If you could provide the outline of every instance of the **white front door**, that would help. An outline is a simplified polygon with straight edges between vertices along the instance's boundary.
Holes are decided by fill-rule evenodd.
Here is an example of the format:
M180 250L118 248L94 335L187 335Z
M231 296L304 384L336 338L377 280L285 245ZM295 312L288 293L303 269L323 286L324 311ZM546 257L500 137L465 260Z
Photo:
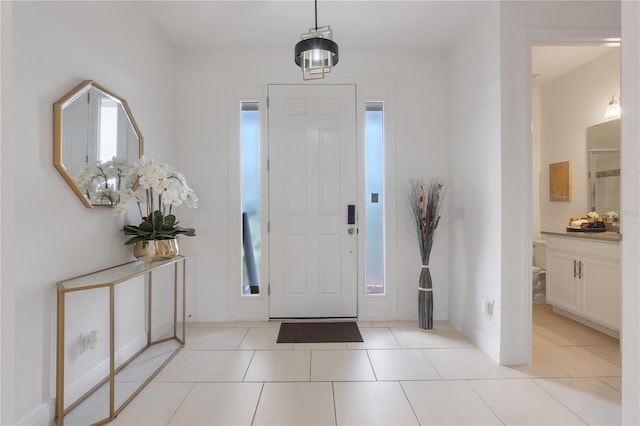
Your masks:
M357 219L354 212L354 223L348 224L348 205L355 206L357 198L355 85L270 85L268 89L269 103L269 164L270 318L285 318L357 317Z

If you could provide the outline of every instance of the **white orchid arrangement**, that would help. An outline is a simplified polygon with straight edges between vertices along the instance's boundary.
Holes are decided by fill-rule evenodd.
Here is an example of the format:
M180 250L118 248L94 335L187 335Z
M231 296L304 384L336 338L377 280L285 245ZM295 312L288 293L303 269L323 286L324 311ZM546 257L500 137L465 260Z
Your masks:
M142 221L139 226L125 225L123 229L124 233L132 237L124 243L131 244L145 240L153 240L172 239L179 235L195 236L195 229L178 227L178 222L172 212L173 207L185 204L191 208L197 208L198 199L194 191L188 186L185 176L181 173L176 171L169 164L158 164L153 160L142 157L132 165L128 167L125 178L126 184L124 190L119 191L119 202L115 209L115 214L122 214L128 211L132 204L136 204Z
M126 161L113 157L111 161L88 163L79 171L75 180L77 185L87 198L92 205L99 205L114 206L118 204L120 196L119 191L123 180L130 166Z

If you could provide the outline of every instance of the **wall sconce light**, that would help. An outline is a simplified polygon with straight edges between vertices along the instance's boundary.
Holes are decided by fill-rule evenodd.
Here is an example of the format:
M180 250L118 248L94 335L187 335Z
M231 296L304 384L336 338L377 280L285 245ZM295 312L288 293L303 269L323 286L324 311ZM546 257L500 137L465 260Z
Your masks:
M332 39L332 31L330 26L317 27L317 0L314 0L315 8L315 28L310 28L309 32L301 35L302 40L295 45L295 63L301 68L304 80L317 79L323 79L325 73L329 73L338 62L339 57L338 52L338 46Z
M606 118L616 118L620 117L621 113L621 109L619 96L615 95L613 95L611 100L609 103L604 116Z

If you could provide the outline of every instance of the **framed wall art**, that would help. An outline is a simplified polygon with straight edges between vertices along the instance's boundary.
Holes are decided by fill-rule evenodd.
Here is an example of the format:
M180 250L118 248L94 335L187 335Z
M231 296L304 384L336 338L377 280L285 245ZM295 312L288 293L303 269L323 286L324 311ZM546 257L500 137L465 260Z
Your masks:
M550 201L570 201L571 199L572 184L571 179L571 161L565 161L564 162L554 163L549 165L549 187Z

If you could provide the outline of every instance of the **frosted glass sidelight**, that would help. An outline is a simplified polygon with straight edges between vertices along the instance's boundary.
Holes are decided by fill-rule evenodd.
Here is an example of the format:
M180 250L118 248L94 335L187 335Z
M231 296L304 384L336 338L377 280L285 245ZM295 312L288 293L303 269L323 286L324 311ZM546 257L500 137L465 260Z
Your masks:
M261 221L260 202L261 198L260 187L260 139L259 116L259 105L255 102L243 102L241 110L241 145L242 215L243 231L242 235L243 255L243 272L242 295L260 294L261 237Z
M365 249L365 290L366 294L385 294L384 233L384 167L383 106L382 102L366 102L365 107L365 114L366 188L365 213L366 223L365 238L366 242Z

